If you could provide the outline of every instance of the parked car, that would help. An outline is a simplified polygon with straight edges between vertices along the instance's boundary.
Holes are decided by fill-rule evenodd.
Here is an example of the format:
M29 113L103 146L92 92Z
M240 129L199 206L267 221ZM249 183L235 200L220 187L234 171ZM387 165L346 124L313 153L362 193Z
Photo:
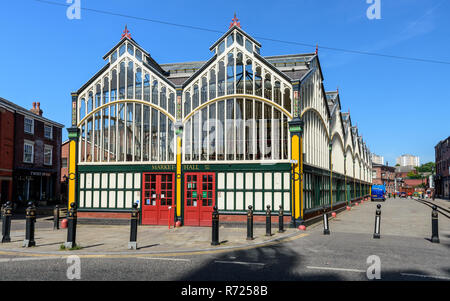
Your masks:
M407 193L405 192L400 192L400 193L399 197L403 198L407 198Z

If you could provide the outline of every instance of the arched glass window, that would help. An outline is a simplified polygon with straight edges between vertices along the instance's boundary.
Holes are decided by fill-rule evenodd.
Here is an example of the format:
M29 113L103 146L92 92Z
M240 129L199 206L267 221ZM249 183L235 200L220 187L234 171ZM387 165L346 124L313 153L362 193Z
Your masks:
M244 147L245 143L244 138L244 132L245 128L244 119L244 99L236 99L235 125L236 133L236 160L244 160Z
M127 50L129 54L134 55L134 46L132 44L128 43L127 46Z
M101 106L101 85L99 84L96 85L95 103L95 108L97 108Z
M107 104L109 101L109 81L108 77L105 77L103 83L103 104Z
M222 61L219 62L218 77L218 97L225 95L225 69L224 62Z
M247 60L245 68L245 80L246 90L246 94L253 94L253 77L252 62L251 60Z
M137 68L135 78L135 83L136 89L135 94L136 92L135 99L141 100L142 98L142 72L141 68Z
M255 82L255 94L258 96L262 96L262 82L261 67L259 66L256 67Z
M167 104L166 91L166 87L162 86L161 88L160 97L160 106L165 110L167 110Z
M152 89L152 103L158 105L158 82L155 78L155 80L153 80Z
M81 121L86 115L86 103L85 98L82 98L81 101L80 105L79 120Z
M253 100L246 99L245 104L246 108L245 109L245 135L246 139L245 146L245 159L248 160L253 160L254 148L253 149L254 141L254 126L253 105Z
M234 94L234 71L235 65L233 53L229 53L228 55L227 70L227 94Z
M288 88L286 88L284 94L284 108L289 112L291 112L291 100L290 89Z
M111 81L111 100L112 102L116 100L117 100L117 72L115 68L112 72Z
M282 96L281 91L281 85L279 81L276 81L274 87L274 102L280 105L281 105Z
M225 158L225 102L226 101L222 100L218 102L217 115L217 135L216 146L217 160L224 160Z
M188 92L185 93L184 108L184 117L186 117L191 111L191 100L190 93Z
M125 66L125 62L121 62L120 64L119 79L119 99L124 99L125 97L125 77L126 73Z
M150 102L150 75L146 73L144 79L144 100Z
M211 69L210 71L209 88L209 98L210 100L216 98L216 80L215 69Z
M198 107L199 103L199 91L198 84L195 84L193 90L193 95L192 110L193 110Z
M234 111L234 99L227 99L226 106L226 123L225 127L226 137L226 156L227 160L234 160L235 140Z
M201 102L202 104L206 102L207 102L207 87L208 89L207 79L205 75L202 79L201 86Z
M93 110L93 94L91 90L89 93L89 94L87 106L87 114L91 113Z
M271 80L271 76L268 72L265 76L264 87L264 97L268 99L272 100L272 89Z
M272 153L272 106L265 103L264 108L264 123L265 127L264 140L264 158L267 159L271 159Z
M175 116L175 97L174 93L170 93L169 98L168 110L171 115L174 116Z
M209 160L215 160L216 158L216 103L212 103L209 107L209 113L208 124L209 132L208 134L209 138Z
M143 142L143 151L142 149L143 157L143 161L149 161L150 157L149 158L150 138L150 107L145 105L143 107L143 138L142 136Z
M133 99L134 97L134 73L133 62L130 61L128 64L127 75L127 99Z
M237 89L236 93L238 94L242 94L245 92L243 91L244 85L244 81L243 62L243 56L241 52L239 52L237 53L236 64L236 89Z

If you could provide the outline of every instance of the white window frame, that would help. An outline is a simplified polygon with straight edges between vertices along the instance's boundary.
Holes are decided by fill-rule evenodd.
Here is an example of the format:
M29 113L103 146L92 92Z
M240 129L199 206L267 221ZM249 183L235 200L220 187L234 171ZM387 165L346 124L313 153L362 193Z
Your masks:
M28 141L24 141L23 156L23 162L26 163L34 163L34 142ZM31 146L31 159L30 161L26 161L26 151L25 153L26 146Z
M44 145L44 165L51 166L53 162L52 160L53 158L52 159L53 151L53 146L48 145ZM50 150L50 163L46 162L46 151L49 150Z
M25 117L24 118L24 131L25 133L34 134L34 120L33 118ZM31 131L27 131L26 126L26 122L27 120L31 120Z
M50 140L54 139L53 138L53 126L45 124L44 125L44 137ZM50 128L50 134L48 137L46 134L46 128Z

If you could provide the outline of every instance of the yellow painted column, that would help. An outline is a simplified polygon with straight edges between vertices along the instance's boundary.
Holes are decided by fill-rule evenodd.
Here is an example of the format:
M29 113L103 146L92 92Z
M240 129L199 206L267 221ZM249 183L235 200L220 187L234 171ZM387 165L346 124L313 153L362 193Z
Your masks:
M77 204L77 159L76 161L77 155L77 151L78 129L76 128L68 128L69 136L69 155L68 178L69 176L68 183L68 209L72 208L71 204L73 203Z
M292 160L298 162L293 165L293 173L294 171L293 180L293 200L294 218L297 219L302 216L300 205L300 199L301 195L300 188L300 179L301 175L300 164L300 137L297 135L293 135L291 139L291 148Z
M303 220L304 204L304 197L303 193L304 189L304 181L303 162L303 135L301 135L300 138L300 182L300 215Z
M182 197L182 169L181 171L182 163L182 140L180 136L177 136L177 143L176 164L176 213L178 221L181 217Z

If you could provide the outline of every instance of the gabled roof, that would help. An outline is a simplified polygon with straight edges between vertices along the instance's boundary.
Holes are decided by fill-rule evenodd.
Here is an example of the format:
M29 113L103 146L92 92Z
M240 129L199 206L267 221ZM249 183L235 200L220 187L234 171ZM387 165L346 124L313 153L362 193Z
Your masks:
M236 30L242 34L247 38L257 45L259 47L261 47L261 44L253 38L238 26L234 25L224 34L209 48L211 51L224 39L233 31Z

